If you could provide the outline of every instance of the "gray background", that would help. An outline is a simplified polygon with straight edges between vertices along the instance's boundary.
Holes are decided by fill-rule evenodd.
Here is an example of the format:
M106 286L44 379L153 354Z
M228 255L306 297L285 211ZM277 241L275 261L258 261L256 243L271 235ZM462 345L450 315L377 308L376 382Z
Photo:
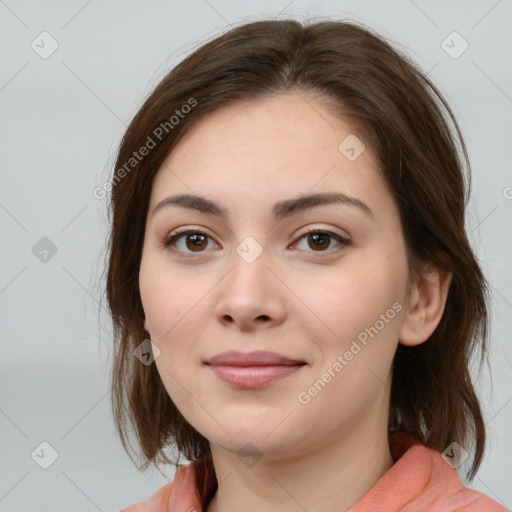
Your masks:
M488 450L483 466L471 486L512 508L512 377L512 305L511 242L512 198L511 151L512 77L510 72L512 0L466 1L271 1L194 0L185 2L72 0L56 2L0 0L0 124L1 156L0 218L2 239L0 289L1 340L0 367L0 511L112 511L150 497L167 480L155 471L141 475L129 460L115 434L110 410L108 380L111 357L108 316L100 304L103 246L107 230L105 200L96 200L91 192L108 178L120 137L145 96L172 66L205 40L233 25L264 17L333 17L360 20L405 48L437 84L453 108L465 136L473 167L473 192L467 219L471 238L493 290L491 344L492 386L486 369L479 380L489 434ZM30 456L46 440L59 456L46 470L33 460L50 462L50 450L43 447L44 457ZM46 30L59 45L53 54L43 59L39 53L51 50L52 39L39 35ZM455 59L465 42L457 36L441 43L455 30L470 46Z

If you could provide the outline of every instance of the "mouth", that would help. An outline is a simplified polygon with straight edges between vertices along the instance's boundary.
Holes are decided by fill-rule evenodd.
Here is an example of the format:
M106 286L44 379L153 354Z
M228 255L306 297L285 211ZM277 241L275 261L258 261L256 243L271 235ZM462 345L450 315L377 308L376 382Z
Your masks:
M206 364L213 365L236 366L258 366L281 365L290 365L305 364L307 363L303 360L292 358L277 353L266 351L253 351L248 353L233 350L221 353L205 361Z
M216 376L223 381L237 388L261 388L273 382L290 376L298 371L306 365L306 363L292 364L242 365L235 365L231 364L227 365L218 364L212 365L208 365Z
M305 361L281 355L276 353L264 351L254 351L249 353L245 353L237 351L228 351L208 359L205 363L218 378L231 385L238 388L259 388L294 374L303 367L307 365Z

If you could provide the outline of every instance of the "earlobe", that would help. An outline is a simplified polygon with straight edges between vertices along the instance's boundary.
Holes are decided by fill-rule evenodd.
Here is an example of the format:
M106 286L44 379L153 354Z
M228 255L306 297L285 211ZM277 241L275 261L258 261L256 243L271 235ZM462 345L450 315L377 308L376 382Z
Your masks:
M147 321L148 320L144 319L143 327L145 331L149 333Z
M453 273L432 265L429 269L422 277L418 277L411 287L409 298L408 305L404 314L404 318L399 338L400 344L411 346L418 345L426 341L434 331L438 325L443 315Z

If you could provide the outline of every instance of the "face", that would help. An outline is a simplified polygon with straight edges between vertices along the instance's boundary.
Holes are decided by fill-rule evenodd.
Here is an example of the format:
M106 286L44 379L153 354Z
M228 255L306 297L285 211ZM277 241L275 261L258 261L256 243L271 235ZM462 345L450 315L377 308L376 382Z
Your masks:
M268 457L302 453L387 421L391 363L397 346L407 299L407 267L405 246L397 207L380 174L378 161L363 136L350 125L326 111L318 96L286 93L255 101L233 103L203 117L180 141L158 171L153 182L139 278L141 298L152 342L161 350L155 363L169 396L190 424L212 443L237 453L249 442ZM280 379L258 382L236 377L233 383L218 377L222 369L205 363L216 355L231 350L243 352L270 351L303 364L280 366ZM224 214L171 202L154 210L164 199L179 194L195 194L215 203ZM300 198L306 194L343 194L349 201L276 204ZM185 230L191 230L166 245L169 236Z

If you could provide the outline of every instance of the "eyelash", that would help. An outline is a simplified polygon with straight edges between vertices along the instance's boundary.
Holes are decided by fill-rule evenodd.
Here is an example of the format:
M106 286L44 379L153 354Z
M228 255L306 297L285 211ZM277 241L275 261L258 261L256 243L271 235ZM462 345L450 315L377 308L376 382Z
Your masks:
M167 248L174 244L180 238L188 234L196 234L203 235L213 240L207 233L196 229L183 229L183 230L172 233L165 238L161 243L164 248ZM328 230L316 228L305 230L296 240L299 241L308 235L319 233L328 235L340 243L341 246L348 246L352 242L338 234ZM331 252L336 249L329 249L322 251L307 251L305 252L322 253L326 253ZM193 252L189 252L185 254L192 255L195 253ZM206 251L198 251L197 254L198 254ZM174 249L179 252L181 251Z

